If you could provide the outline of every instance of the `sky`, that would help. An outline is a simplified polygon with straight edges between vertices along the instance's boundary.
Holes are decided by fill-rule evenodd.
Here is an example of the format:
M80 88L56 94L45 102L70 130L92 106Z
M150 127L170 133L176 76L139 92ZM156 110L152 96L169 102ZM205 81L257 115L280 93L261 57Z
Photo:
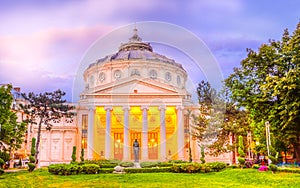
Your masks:
M32 91L36 93L61 89L67 93L66 97L67 101L72 101L73 83L81 62L87 52L95 43L119 28L137 23L151 21L170 23L186 29L203 41L214 56L225 78L232 73L234 67L238 67L242 59L246 57L246 48L257 50L261 44L266 43L270 39L280 40L284 29L288 28L290 32L294 30L300 19L300 2L296 0L247 0L188 0L184 1L176 0L85 0L51 0L47 1L33 0L17 0L13 1L7 0L1 0L0 8L0 84L12 83L14 87L20 87L22 92L28 92ZM168 57L173 58L177 61L176 56L168 53ZM130 36L124 41L118 41L120 44L126 42ZM142 37L143 30L139 30Z

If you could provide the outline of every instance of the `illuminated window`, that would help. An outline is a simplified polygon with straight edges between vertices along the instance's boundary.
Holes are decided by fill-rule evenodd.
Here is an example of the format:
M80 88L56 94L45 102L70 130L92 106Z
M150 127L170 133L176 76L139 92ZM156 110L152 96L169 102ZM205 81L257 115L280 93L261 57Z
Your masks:
M82 114L82 138L81 140L82 148L85 149L87 148L87 133L88 121L88 117L85 113L83 116Z

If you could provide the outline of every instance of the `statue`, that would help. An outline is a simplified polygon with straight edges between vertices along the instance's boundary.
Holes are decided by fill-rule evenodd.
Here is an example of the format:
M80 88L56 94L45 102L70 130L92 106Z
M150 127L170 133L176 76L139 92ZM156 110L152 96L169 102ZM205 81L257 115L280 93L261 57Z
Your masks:
M138 156L139 158L139 144L136 138L133 144L134 156L134 162L138 162L139 161Z

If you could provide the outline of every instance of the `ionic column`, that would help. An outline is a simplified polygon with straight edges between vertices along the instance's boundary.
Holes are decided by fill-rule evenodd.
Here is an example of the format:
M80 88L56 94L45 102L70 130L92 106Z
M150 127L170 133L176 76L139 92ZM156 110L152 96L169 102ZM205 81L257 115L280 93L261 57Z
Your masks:
M125 106L124 108L123 106L124 114L124 132L123 149L123 159L124 161L128 161L130 158L129 153L130 155L129 149L130 149L129 132L129 107Z
M94 130L93 132L94 125L94 121L95 107L91 107L89 108L88 117L88 148L87 155L89 160L92 160L93 158L94 140Z
M176 107L177 111L177 132L178 136L177 134L178 144L178 158L179 160L183 160L184 158L184 123L183 108L182 106L178 106Z
M146 106L142 106L141 108L143 112L142 113L142 157L141 155L142 160L147 160L148 158L148 107Z
M161 160L164 161L167 159L166 150L166 130L165 113L165 106L161 106L159 107L160 113L160 148L161 156Z
M105 159L110 159L111 157L111 114L112 108L111 106L107 106L106 108L105 106L106 114L106 126L105 143Z

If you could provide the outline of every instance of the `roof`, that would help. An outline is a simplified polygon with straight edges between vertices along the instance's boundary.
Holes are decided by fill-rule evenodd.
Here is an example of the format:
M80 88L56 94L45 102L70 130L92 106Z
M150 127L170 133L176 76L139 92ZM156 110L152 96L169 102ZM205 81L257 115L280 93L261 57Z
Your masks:
M113 61L132 60L138 60L138 59L154 61L161 62L173 65L183 69L182 65L167 57L163 55L153 52L153 50L152 46L148 43L142 42L142 40L137 34L137 30L135 27L134 31L134 35L130 38L128 42L120 45L118 52L114 54L103 57L105 58L98 59L96 63L90 64L88 68L89 68L95 65Z

